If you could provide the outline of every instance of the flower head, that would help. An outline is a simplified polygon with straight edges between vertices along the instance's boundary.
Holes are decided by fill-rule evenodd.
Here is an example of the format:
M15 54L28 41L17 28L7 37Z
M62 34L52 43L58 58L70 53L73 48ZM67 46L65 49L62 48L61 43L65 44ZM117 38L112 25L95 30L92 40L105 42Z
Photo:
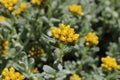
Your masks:
M84 12L82 10L82 6L80 5L70 5L69 7L69 11L73 12L74 13L78 14L82 16L84 15Z
M102 62L101 67L102 67L110 71L113 69L120 69L120 65L117 64L116 59L109 56L106 57L101 59Z
M37 67L36 67L31 71L34 73L38 73L39 72Z
M43 0L31 0L31 3L35 5L39 5L38 6L42 4Z
M12 11L15 4L17 4L18 0L0 0L0 3L6 8L10 11Z
M7 49L8 51L9 42L6 40L2 40L4 39L0 38L0 55L6 56L7 54L8 56L8 52Z
M68 25L67 26L63 24L60 24L59 28L52 28L52 34L55 38L61 40L59 41L68 42L73 42L78 40L79 36L79 34L75 34L75 32L73 28L69 28L71 27Z
M2 16L0 16L0 21L6 21L6 17Z
M98 36L93 32L89 32L85 37L86 45L92 44L97 45L99 43Z
M30 56L35 57L41 57L42 56L44 52L42 48L38 46L33 46L29 52Z
M14 9L14 13L18 15L22 13L27 7L27 3L26 2L22 2L19 7L15 10Z
M2 76L4 80L24 80L25 76L21 74L18 72L17 73L13 67L9 67L11 68L4 68L4 70L2 72Z
M82 80L79 75L75 74L72 75L72 77L71 75L69 80Z
M24 10L25 8L26 10L27 6L26 2L22 2L20 5L20 8Z

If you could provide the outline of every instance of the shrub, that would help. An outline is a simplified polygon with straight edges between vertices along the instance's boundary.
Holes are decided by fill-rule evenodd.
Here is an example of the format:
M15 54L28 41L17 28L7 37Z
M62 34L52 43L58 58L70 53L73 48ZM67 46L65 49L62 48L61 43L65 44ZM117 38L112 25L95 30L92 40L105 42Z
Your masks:
M119 50L120 44L120 15L119 17L120 11L120 5L119 0L70 0L14 0L0 0L0 67L0 80L11 80L15 79L24 80L78 80L119 80L120 73L119 68L120 70L120 48Z

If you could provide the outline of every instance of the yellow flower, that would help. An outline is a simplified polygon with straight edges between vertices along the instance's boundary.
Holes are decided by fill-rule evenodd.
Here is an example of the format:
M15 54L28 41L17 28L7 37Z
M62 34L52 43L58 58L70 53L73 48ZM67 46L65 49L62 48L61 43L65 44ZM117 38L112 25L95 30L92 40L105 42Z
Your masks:
M89 32L85 37L86 45L90 45L91 44L97 45L99 43L98 36L93 32Z
M72 75L72 77L71 75L69 80L82 80L79 75L75 74Z
M19 1L17 0L12 0L14 5L15 4Z
M78 14L82 16L84 15L84 12L82 10L82 6L80 5L70 5L69 7L69 11L73 12L74 13Z
M34 73L38 73L39 72L37 67L33 69L32 72Z
M31 0L31 3L35 5L39 5L38 6L42 4L43 0Z
M101 67L102 67L110 71L114 69L120 69L120 65L117 64L116 59L109 56L106 57L101 59L102 62Z
M8 49L9 42L8 41L4 41L2 45L4 48L4 49Z
M22 2L19 7L15 10L14 9L14 13L18 15L22 13L27 7L27 3L26 2Z
M9 55L8 54L8 50L9 42L0 38L0 55L5 56Z
M18 15L22 12L20 8L19 8L15 10L14 9L14 13Z
M2 76L3 80L24 80L25 78L26 77L18 72L17 73L13 67L9 67L11 68L4 68L4 70L2 72Z
M22 2L20 5L20 8L24 10L28 7L27 6L26 2Z
M0 0L0 3L6 8L10 11L12 11L15 4L17 4L18 0Z
M30 56L35 57L41 57L44 53L43 49L41 47L37 46L33 46L29 52Z
M70 25L67 25L67 26L63 24L60 24L59 28L54 28L56 27L52 28L52 35L57 39L63 42L73 42L78 40L79 36L79 34L75 34L75 32L73 28L70 28Z
M0 16L0 21L6 21L6 17L2 16Z

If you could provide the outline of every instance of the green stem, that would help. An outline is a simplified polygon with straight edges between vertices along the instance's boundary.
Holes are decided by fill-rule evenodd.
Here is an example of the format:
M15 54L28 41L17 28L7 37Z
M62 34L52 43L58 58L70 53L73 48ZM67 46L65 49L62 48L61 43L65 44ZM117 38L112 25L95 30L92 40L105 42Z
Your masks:
M38 80L37 77L35 77L32 73L31 76L32 80Z
M63 60L62 59L64 55L64 44L62 43L59 44L60 51L58 59L58 62L62 62Z
M47 14L48 16L49 21L52 15L52 6L53 0L49 0L49 3L48 8L49 6Z
M89 47L86 47L86 49L84 53L82 53L82 56L80 62L81 60L81 64L79 66L80 70L84 69L83 68L84 62L86 58L86 56L89 50Z

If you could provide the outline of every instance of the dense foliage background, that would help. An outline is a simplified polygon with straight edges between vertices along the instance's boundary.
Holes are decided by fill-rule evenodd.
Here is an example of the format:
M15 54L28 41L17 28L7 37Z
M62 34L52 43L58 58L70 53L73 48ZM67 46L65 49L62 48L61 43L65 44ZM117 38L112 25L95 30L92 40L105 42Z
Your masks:
M0 76L1 80L13 80L15 79L10 79L8 75L12 73L3 74L6 67L11 73L10 67L14 68L16 72L18 72L25 77L18 80L120 80L120 70L119 66L120 62L120 10L120 4L119 0L0 0L0 72ZM65 42L55 38L52 32L53 27L59 28L60 24L64 24L65 26L70 25L70 29L74 29L75 34L79 34L77 41L71 42ZM83 9L79 12L84 13L84 15L79 15L78 13L70 11L69 6L78 4ZM89 40L93 40L87 42L85 38L89 32L94 32L96 37L98 37L98 44L92 44L93 42L94 36ZM112 57L110 59L105 61L105 64L108 64L106 68L101 65L104 61L103 58L106 58L106 56ZM75 7L73 10L77 9ZM12 74L16 76L13 72ZM118 68L115 67L118 65ZM111 67L111 70L108 68ZM61 32L62 35L62 29ZM115 66L110 65L116 65Z

